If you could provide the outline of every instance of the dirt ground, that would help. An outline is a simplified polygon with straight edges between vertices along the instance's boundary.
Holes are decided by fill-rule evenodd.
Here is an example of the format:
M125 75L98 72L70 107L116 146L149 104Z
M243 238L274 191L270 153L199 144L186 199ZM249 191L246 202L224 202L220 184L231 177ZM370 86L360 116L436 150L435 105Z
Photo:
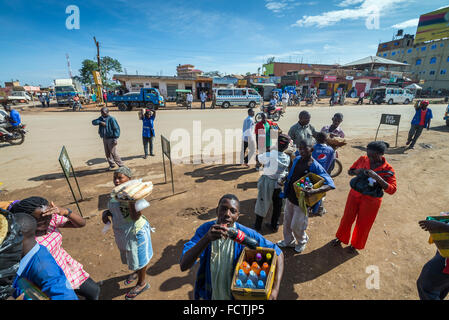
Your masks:
M449 197L449 180L447 142L449 131L447 127L437 127L424 132L414 151L403 151L407 132L400 132L399 147L390 149L385 157L397 172L398 190L393 196L385 195L380 211L370 234L366 249L354 255L349 253L346 247L336 248L330 245L342 216L348 192L350 178L346 173L348 167L364 153L368 140L348 140L349 144L339 150L339 158L343 161L344 171L335 181L337 189L328 193L325 204L328 213L321 217L310 217L308 231L310 240L303 254L296 254L293 249L284 249L285 267L279 298L284 300L359 299L375 300L418 299L416 282L422 267L435 254L436 246L427 244L428 234L419 228L418 221L429 215L437 215L442 211L449 211L447 204L443 200ZM157 232L151 234L154 252L148 272L148 279L152 287L135 300L157 299L162 300L192 299L197 266L186 272L180 272L179 261L184 243L191 238L200 225L215 218L215 208L220 197L226 193L235 193L241 201L241 214L239 222L251 227L254 220L254 209L259 173L253 168L247 169L239 165L174 165L175 195L172 195L171 183L165 183L162 163L133 167L136 177L153 181L155 188L149 199L151 206L143 212ZM112 188L112 174L103 169L76 168L83 197L87 200L80 203L84 217L89 217L83 229L62 229L64 247L76 260L80 261L94 280L101 283L101 299L108 300L115 299L122 300L132 286L125 286L123 282L129 273L126 266L121 264L112 231L102 234L101 213L105 208L109 193ZM67 183L62 174L43 176L41 185L33 188L0 193L0 200L13 200L35 195L45 197L58 205L76 209ZM370 274L366 272L369 266L379 267L380 282L378 289L367 289L366 282ZM270 233L265 229L261 232L274 243L282 238L282 225L277 233ZM394 145L394 136L384 139ZM170 173L167 165L167 176L170 181Z

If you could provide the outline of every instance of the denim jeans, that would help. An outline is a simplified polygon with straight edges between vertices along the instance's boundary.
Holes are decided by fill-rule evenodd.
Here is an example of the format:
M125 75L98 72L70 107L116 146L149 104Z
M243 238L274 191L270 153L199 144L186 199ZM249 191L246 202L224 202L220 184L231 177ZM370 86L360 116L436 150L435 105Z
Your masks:
M414 147L415 144L422 133L424 126L416 125L412 124L408 136L408 141L411 141L410 146L410 147Z
M150 146L150 154L153 154L153 142L154 136L150 137L142 137L143 141L144 151L145 155L148 156L148 143Z

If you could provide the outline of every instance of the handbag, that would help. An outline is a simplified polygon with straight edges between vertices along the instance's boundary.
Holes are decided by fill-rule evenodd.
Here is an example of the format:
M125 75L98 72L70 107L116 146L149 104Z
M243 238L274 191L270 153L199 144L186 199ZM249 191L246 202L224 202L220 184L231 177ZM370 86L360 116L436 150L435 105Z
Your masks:
M374 197L379 198L383 197L384 193L383 189L377 182L372 185L370 185L369 178L369 176L364 173L360 173L350 181L350 186L356 191L364 195L366 195ZM386 171L375 172L378 174L381 173L386 173Z

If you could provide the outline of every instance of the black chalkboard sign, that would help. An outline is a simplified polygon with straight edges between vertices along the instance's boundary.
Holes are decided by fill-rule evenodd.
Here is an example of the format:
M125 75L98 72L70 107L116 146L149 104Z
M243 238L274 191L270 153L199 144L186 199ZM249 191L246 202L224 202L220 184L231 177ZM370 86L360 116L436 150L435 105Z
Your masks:
M382 124L387 125L397 126L396 139L396 143L395 147L397 147L398 134L400 121L401 115L391 114L382 114L381 117L380 123L377 130L376 134L375 141L377 141L377 138L380 127Z

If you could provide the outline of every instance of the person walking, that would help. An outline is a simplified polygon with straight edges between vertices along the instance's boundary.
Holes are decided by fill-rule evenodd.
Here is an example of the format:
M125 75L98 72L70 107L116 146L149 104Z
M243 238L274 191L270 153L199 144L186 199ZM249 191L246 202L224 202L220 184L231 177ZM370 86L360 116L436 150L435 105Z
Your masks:
M253 108L248 108L248 115L245 119L243 125L243 155L244 161L243 165L249 168L249 158L253 158L252 157L254 153L256 144L255 137L255 118L254 120L255 113ZM248 154L245 153L248 149Z
M47 107L50 107L50 95L48 92L45 97L45 102L46 100Z
M256 157L256 169L258 172L261 165L258 160L258 156L270 150L271 144L271 129L277 128L276 123L266 119L265 113L261 113L261 121L256 124L255 128L256 142L258 153Z
M98 132L103 141L105 151L105 155L107 160L109 164L109 170L113 170L117 164L120 168L124 165L120 157L117 152L117 148L118 140L120 136L120 128L115 118L109 115L109 110L104 106L101 110L101 115L99 118L92 121L92 125L99 126Z
M134 271L124 282L125 285L129 285L137 280L136 286L127 293L125 297L126 300L132 300L137 296L150 288L150 284L146 281L146 273L149 263L153 256L153 250L151 238L151 232L155 231L141 211L137 211L135 207L135 202L130 202L124 205L115 199L111 199L108 204L108 210L104 211L102 215L102 220L104 224L112 223L114 233L115 241L119 250L122 263L127 265L129 270ZM132 179L132 173L130 169L126 167L121 167L114 172L113 181L115 187L125 183Z
M432 110L428 106L430 102L426 100L420 101L418 100L414 106L416 111L411 123L411 128L409 132L408 137L406 144L409 147L406 149L413 149L424 128L430 129L430 124L433 117Z
M205 91L201 91L200 95L201 105L201 109L206 109L206 105L207 95Z
M45 100L44 96L41 94L39 96L39 100L41 103L43 108L44 108L46 107Z
M286 109L288 105L289 99L289 95L287 91L284 91L283 95L282 93L282 97L283 113L287 112L286 111Z
M193 97L193 95L190 91L187 95L186 99L187 101L187 109L192 109Z
M358 105L359 104L363 105L363 101L365 96L365 92L363 91L362 90L359 96L359 98L356 104Z
M143 128L142 135L144 150L144 159L147 159L148 155L148 144L150 147L150 156L156 156L153 152L153 141L155 136L154 125L154 121L156 117L156 111L148 109L142 109L138 114L139 118L143 123Z
M367 155L359 158L349 169L348 174L355 177L350 182L351 189L348 196L343 216L336 234L336 239L332 240L335 246L340 245L342 241L345 245L350 243L350 249L354 254L358 250L364 249L372 226L375 220L381 205L384 192L393 195L397 189L396 177L393 167L385 160L384 156L385 150L390 146L386 143L381 141L376 141L368 144L367 149ZM351 237L351 229L355 220L355 226Z

